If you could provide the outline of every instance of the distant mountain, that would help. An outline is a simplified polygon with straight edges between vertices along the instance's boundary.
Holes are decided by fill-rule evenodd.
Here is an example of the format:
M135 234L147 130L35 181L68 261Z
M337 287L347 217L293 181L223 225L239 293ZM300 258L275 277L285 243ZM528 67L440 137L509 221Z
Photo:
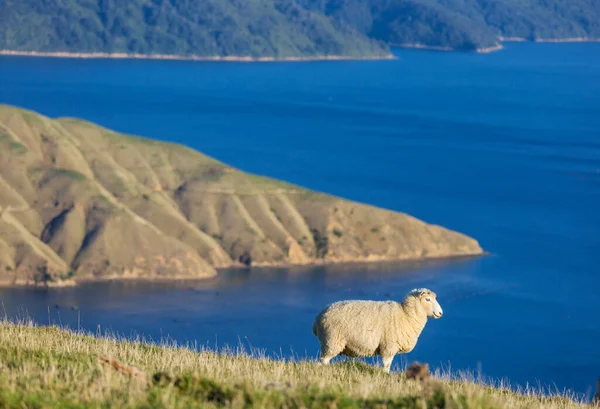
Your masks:
M389 55L389 51L386 47L366 37L348 24L330 19L318 12L308 10L289 0L27 0L0 0L0 49L53 52L82 52L129 53L214 56L288 57L310 57L326 55L361 56Z
M389 45L402 45L417 44L463 50L473 50L494 46L500 37L516 37L524 40L590 38L600 39L600 0L299 0L307 9L324 14L335 21L342 21L354 27L360 32L374 39L382 41Z
M420 45L463 50L474 50L494 46L500 37L518 37L527 40L577 38L600 38L600 0L126 0L0 0L0 49L49 52L88 52L190 55L202 56L297 57L340 56L357 57L389 55L389 45Z
M125 277L212 277L218 267L376 261L381 260L411 260L483 254L476 240L459 233L425 223L405 214L377 208L309 190L283 182L242 172L186 147L122 134L76 119L53 120L30 111L0 105L0 283L21 283L63 284L74 279Z

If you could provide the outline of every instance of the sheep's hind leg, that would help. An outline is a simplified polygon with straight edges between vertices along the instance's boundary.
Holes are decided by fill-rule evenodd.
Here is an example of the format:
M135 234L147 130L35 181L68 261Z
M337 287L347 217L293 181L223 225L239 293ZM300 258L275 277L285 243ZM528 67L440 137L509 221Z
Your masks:
M324 344L321 348L321 356L318 363L326 365L329 364L332 359L343 351L344 347L339 345Z
M336 355L330 355L326 356L321 356L319 359L319 364L328 365L330 362L335 356Z
M394 355L390 355L388 356L382 356L382 365L385 372L390 373L391 367L392 362L394 358Z
M330 350L322 350L320 360L319 358L319 363L325 365L329 364L331 360L341 352L342 351L338 352Z

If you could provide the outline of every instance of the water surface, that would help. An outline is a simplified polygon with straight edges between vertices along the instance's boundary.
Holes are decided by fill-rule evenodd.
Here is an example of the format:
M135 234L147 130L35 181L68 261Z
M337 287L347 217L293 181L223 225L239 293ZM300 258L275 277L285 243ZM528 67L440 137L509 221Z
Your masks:
M394 361L397 366L412 360L425 361L438 368L481 370L487 376L510 379L513 384L544 384L589 394L600 371L600 268L600 44L515 44L498 53L483 55L400 50L396 61L243 64L164 61L82 60L0 57L0 101L33 109L47 115L81 117L120 131L183 143L241 169L286 180L314 189L404 212L476 237L491 256L474 260L406 266L392 264L239 271L225 271L219 279L204 283L108 283L48 291L0 289L0 297L9 315L30 314L40 323L59 322L92 330L111 329L128 335L143 334L154 339L169 335L182 342L193 341L210 346L240 343L284 356L317 357L318 344L310 329L315 314L329 302L346 298L399 299L413 287L427 286L437 292L445 313L442 319L428 323L414 352Z

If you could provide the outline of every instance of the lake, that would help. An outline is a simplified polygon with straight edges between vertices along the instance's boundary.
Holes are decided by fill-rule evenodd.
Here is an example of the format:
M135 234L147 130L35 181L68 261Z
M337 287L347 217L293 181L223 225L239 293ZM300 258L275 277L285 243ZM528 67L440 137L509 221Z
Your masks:
M441 320L430 320L413 352L395 358L395 370L414 360L428 362L433 368L474 371L495 379L508 379L514 386L541 385L554 390L567 388L590 396L600 369L600 44L572 44L509 44L503 51L487 55L399 50L394 61L283 63L212 63L135 60L91 60L0 57L0 101L39 111L44 115L81 117L116 130L186 144L240 169L282 179L313 189L407 213L475 237L491 255L477 259L407 265L381 264L281 269L228 270L212 281L172 283L115 282L52 290L0 289L0 300L9 317L28 315L41 324L54 323L157 340L164 337L205 346L257 348L270 355L316 359L319 344L310 331L314 315L328 303L342 299L400 299L412 288L425 286L435 290L445 313Z

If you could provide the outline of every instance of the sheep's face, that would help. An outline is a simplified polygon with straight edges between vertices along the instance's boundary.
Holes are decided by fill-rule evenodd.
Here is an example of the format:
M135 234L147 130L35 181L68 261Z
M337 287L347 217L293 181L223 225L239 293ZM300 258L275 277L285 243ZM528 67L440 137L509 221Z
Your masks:
M423 290L419 296L420 302L424 309L428 317L432 317L438 319L442 317L443 311L441 307L436 298L437 296L435 293L429 290Z

